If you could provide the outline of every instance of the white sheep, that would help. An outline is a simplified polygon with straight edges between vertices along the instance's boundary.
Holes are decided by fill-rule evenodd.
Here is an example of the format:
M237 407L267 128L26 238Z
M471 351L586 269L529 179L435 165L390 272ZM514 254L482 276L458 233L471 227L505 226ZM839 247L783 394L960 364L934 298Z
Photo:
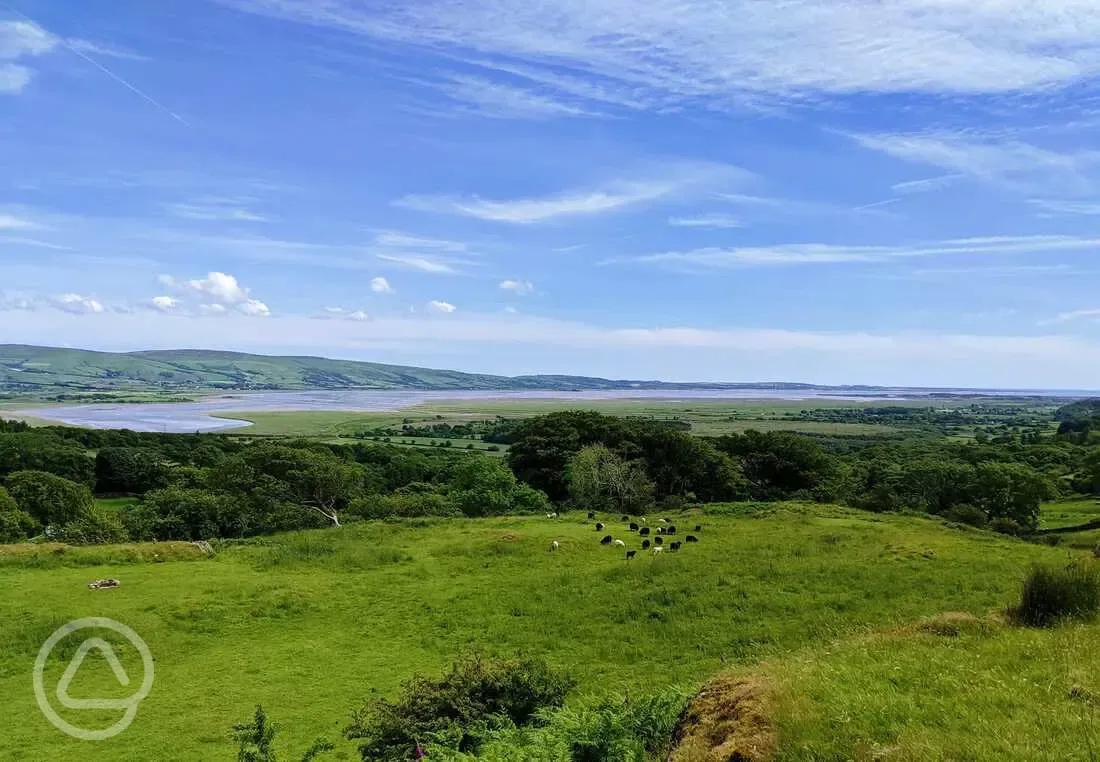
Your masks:
M614 540L613 543L614 546L623 547L625 548L625 542L621 540Z

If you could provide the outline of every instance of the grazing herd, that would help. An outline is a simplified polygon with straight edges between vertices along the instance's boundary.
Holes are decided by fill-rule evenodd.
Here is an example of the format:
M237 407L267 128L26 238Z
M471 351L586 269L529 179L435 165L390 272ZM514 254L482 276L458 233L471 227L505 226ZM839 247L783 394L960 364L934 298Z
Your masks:
M644 526L647 522L646 517L639 517L636 521L627 515L622 515L619 521L627 525L627 531L637 533L642 539L640 547L643 552L648 551L655 555L663 552L667 548L671 553L680 551L684 543L699 543L697 534L687 534L683 540L672 540L666 547L665 537L678 535L677 527L665 518L658 519L658 525L654 534L649 526ZM605 534L600 540L601 545L624 548L626 561L634 559L637 555L637 549L628 549L625 540L616 538L611 534ZM604 522L596 521L594 529L598 532L604 532L606 528ZM557 551L560 543L556 540L551 543L550 551ZM588 512L587 516L588 520L596 520L596 512ZM702 525L696 524L693 531L699 534L702 530ZM557 518L557 514L548 514L548 518Z

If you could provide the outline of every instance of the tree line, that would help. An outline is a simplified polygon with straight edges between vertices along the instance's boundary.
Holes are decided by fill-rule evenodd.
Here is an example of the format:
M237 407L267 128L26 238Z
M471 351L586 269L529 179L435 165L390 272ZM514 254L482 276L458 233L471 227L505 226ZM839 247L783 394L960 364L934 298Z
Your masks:
M469 517L550 511L556 506L638 513L657 506L671 508L699 502L805 500L841 503L873 511L915 511L1022 534L1037 528L1040 503L1064 493L1100 494L1100 405L1076 404L1058 412L1059 433L1000 442L910 441L833 441L790 432L748 432L716 437L696 437L674 422L608 416L588 411L557 412L507 424L508 456L503 460L460 451L412 450L379 443L328 444L305 440L253 440L218 434L168 434L44 427L0 421L0 542L42 537L71 543L247 537L285 530L339 525L348 520L425 516ZM117 511L98 507L94 496L133 496L133 503Z

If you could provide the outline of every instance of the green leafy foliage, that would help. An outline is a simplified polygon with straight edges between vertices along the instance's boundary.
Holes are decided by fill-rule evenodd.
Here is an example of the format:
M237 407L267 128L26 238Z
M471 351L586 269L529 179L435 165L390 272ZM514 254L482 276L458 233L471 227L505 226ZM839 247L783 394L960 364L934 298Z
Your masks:
M39 525L60 527L83 516L91 511L94 501L91 491L85 485L76 483L50 473L38 471L20 471L9 475L5 485L8 492L22 511L30 515Z
M407 682L396 700L379 699L370 703L359 712L347 732L348 738L361 740L360 751L364 762L402 762L411 758L415 749L432 746L456 752L475 753L494 731L527 726L536 721L540 712L561 706L574 684L573 680L539 660L498 660L471 658L455 664L448 673L437 679L419 676Z

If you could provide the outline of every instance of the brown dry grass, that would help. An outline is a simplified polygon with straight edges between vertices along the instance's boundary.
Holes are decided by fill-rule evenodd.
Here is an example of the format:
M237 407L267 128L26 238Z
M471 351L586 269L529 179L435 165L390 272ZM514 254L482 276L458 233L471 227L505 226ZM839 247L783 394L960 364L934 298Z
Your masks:
M668 762L766 762L774 757L777 744L776 732L771 719L772 689L769 681L763 676L744 676L722 675L710 682L691 702L684 715L676 732L673 749L668 758Z

